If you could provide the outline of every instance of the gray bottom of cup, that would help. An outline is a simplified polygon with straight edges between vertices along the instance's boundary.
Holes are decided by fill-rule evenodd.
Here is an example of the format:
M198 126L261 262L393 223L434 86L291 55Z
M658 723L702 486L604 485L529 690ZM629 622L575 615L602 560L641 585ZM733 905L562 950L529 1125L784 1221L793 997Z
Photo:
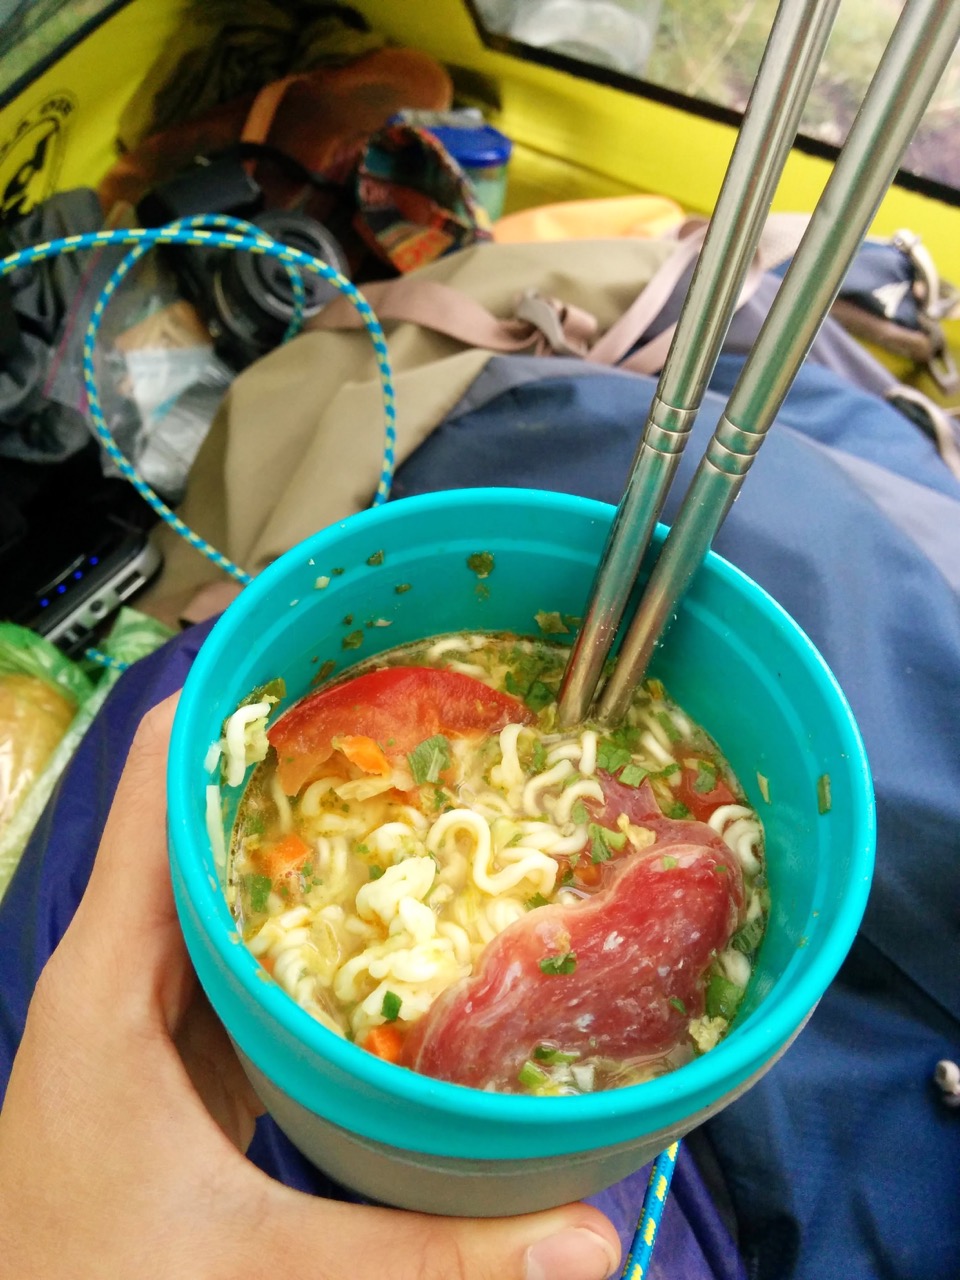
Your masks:
M754 1083L775 1059L736 1088L676 1125L645 1134L630 1142L561 1156L503 1160L474 1160L442 1156L392 1147L341 1128L299 1104L280 1090L238 1049L239 1058L257 1094L280 1129L309 1160L338 1183L368 1199L402 1209L449 1216L494 1217L539 1211L594 1195L637 1170L673 1142L733 1101Z

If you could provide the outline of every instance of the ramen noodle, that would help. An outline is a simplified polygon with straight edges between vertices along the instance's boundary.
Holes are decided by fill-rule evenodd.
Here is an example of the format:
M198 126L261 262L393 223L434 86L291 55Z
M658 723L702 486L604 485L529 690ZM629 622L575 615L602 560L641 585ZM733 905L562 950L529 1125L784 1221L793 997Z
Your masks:
M588 723L570 730L558 728L556 696L568 650L551 642L463 633L384 653L276 715L279 690L259 690L227 720L220 748L225 782L239 786L251 762L258 762L243 793L229 851L227 894L242 938L271 977L323 1025L383 1058L439 1078L479 1088L539 1094L576 1094L641 1082L669 1071L714 1046L727 1030L749 981L768 910L761 824L715 744L652 679L639 688L623 724L612 732Z

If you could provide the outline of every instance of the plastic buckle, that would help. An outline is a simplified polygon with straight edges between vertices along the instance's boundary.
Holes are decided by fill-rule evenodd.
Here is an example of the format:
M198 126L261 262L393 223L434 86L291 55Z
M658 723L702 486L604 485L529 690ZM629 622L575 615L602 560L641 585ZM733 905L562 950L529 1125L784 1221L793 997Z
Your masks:
M563 329L563 319L566 310L563 304L546 297L534 290L526 290L520 296L516 304L515 313L516 318L529 324L539 331L554 354L580 356L585 355L585 349L572 344Z

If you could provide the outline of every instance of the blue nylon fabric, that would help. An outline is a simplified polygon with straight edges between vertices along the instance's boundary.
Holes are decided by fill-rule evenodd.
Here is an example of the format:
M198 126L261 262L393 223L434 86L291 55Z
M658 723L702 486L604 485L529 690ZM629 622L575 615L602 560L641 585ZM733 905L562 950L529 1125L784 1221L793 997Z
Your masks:
M960 1151L960 1112L946 1112L929 1081L936 1059L960 1053L960 994L955 976L960 913L956 901L960 822L960 755L956 717L960 687L960 609L943 576L859 488L835 448L865 457L953 499L957 488L915 427L893 437L875 426L886 406L806 366L717 540L716 549L757 579L796 617L832 665L859 719L875 775L879 813L878 872L861 935L849 960L794 1046L757 1086L704 1128L735 1208L742 1263L685 1145L654 1255L654 1275L691 1280L805 1280L835 1276L938 1280L960 1276L960 1213L954 1189ZM624 373L592 373L528 381L448 418L398 472L394 496L465 486L517 484L618 500L655 382ZM179 686L207 628L194 628L122 677L61 782L0 909L0 1087L4 1086L34 980L79 899L133 729L146 708ZM267 1121L261 1121L250 1157L284 1182L323 1194L331 1188ZM706 399L664 517L670 520L724 402L714 394ZM598 1199L628 1241L644 1190L642 1173ZM943 537L960 539L960 501L956 521L942 520Z
M861 726L874 773L878 808L878 855L873 889L856 950L795 1044L768 1076L706 1128L735 1202L741 1251L752 1280L819 1280L830 1276L939 1280L960 1275L960 1204L955 1193L960 1147L960 1112L946 1109L929 1083L937 1059L960 1054L960 991L955 966L960 947L960 602L940 572L857 485L839 450L863 457L955 500L960 489L915 427L886 419L894 411L825 370L805 365L714 546L771 592L807 631L837 675ZM654 390L651 379L570 377L517 387L471 411L453 415L398 472L395 497L421 492L445 477L447 485L520 483L616 501L633 456L634 440ZM669 524L725 401L708 394L664 514ZM960 558L960 505L940 509L942 535ZM924 490L913 485L908 500L921 502Z

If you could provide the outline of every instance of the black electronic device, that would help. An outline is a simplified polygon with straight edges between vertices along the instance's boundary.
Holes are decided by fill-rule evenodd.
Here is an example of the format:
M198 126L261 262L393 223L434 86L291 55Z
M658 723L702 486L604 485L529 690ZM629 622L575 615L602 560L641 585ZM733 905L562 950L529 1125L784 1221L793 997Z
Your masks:
M44 635L72 657L98 642L122 604L131 599L161 570L162 558L147 536L155 516L126 481L101 477L95 448L80 457L52 466L5 461L0 486L0 619L15 622Z

